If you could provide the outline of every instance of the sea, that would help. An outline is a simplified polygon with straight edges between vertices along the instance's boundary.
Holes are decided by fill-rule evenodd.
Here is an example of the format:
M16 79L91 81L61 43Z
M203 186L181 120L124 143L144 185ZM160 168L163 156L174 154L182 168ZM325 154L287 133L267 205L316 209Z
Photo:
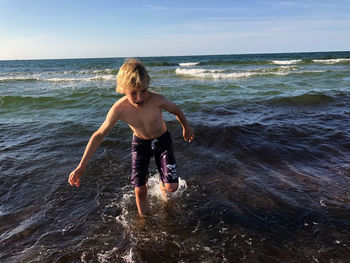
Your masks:
M162 94L181 108L196 133L193 143L184 142L181 126L172 114L163 112L168 129L172 134L180 184L174 200L166 203L160 194L157 170L153 159L150 166L148 186L151 212L147 218L141 218L137 212L133 188L130 183L132 132L126 123L118 122L102 143L91 160L78 188L68 185L68 176L78 165L90 136L103 122L109 109L122 95L116 93L116 75L125 58L26 60L0 61L0 262L270 262L350 262L350 52L315 52L303 53L151 57L140 57L151 77L150 89Z

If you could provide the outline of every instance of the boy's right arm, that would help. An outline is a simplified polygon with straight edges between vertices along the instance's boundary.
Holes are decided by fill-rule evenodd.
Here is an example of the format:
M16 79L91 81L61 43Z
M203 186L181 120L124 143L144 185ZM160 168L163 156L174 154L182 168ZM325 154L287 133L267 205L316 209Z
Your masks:
M108 113L106 118L104 122L96 132L94 132L89 141L85 150L82 158L79 164L75 170L70 174L68 181L71 186L75 186L79 187L80 183L80 177L85 171L89 161L94 153L101 143L106 135L112 128L118 119L118 114L117 109L118 105L116 102L112 107Z

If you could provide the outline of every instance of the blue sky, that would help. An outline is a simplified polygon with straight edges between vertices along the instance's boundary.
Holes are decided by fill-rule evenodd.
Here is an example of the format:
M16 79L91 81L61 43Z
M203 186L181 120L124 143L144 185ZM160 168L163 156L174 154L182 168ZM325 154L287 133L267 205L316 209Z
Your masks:
M350 50L350 0L329 0L277 1L272 0L250 1L207 0L199 1L176 1L94 0L0 0L0 59L30 59L147 56L260 53Z

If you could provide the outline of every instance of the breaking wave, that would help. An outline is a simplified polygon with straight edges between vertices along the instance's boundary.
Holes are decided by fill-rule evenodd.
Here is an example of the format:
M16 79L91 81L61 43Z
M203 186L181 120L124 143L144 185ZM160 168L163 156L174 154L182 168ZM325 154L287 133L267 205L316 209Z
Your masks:
M343 62L347 63L350 63L350 58L340 58L336 59L319 59L311 60L316 63L330 64L345 63Z
M179 66L186 67L195 66L201 63L199 62L189 62L185 63L179 63Z
M271 62L275 64L282 65L286 65L297 64L303 61L300 59L297 60L272 60Z
M294 66L279 66L281 67L263 68L255 70L245 71L238 71L215 69L211 69L189 68L178 68L174 71L177 75L191 77L199 78L216 79L230 79L245 78L259 76L273 75L278 76L282 76L290 74L308 74L321 73L326 71L320 70L300 70Z
M103 81L113 81L117 78L116 77L115 75L96 75L98 76L84 77L54 77L50 78L40 77L28 77L24 76L6 77L0 77L0 83L3 82L82 82Z

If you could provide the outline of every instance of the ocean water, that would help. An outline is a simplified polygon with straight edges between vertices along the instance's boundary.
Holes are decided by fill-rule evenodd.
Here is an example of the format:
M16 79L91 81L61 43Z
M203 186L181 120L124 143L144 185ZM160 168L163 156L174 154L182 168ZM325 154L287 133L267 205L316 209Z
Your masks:
M0 262L350 262L350 52L164 57L141 58L152 77L151 89L161 93L181 107L195 131L195 141L189 144L183 141L181 127L172 114L164 113L168 128L172 134L181 183L176 202L168 204L161 199L157 185L158 177L155 165L151 163L149 185L152 214L146 219L139 218L129 177L131 172L130 147L132 133L125 123L118 122L97 151L81 181L80 188L71 188L67 181L69 174L79 162L89 138L103 121L110 107L122 95L115 93L116 76L124 58L14 61L0 61Z

